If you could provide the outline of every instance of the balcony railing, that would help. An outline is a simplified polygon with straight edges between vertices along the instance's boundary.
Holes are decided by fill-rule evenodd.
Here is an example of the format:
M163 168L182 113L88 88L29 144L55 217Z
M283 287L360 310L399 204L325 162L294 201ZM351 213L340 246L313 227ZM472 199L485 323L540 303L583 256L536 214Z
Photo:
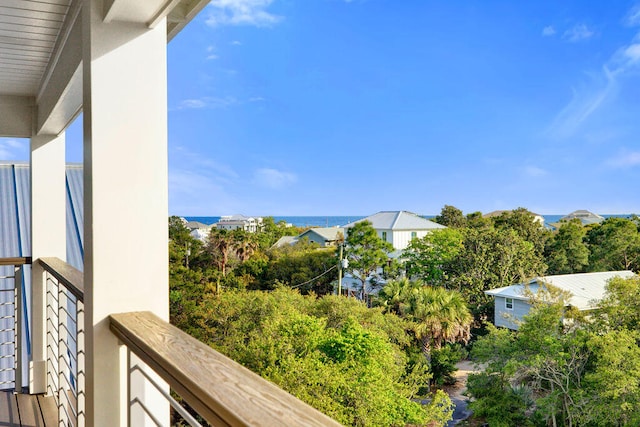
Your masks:
M191 337L150 312L130 312L110 315L110 329L127 349L128 368L122 379L126 382L126 396L121 396L122 402L128 402L128 425L168 425L170 404L180 425L245 426L339 426L335 421L206 345ZM45 272L47 300L47 393L56 399L59 426L85 426L85 403L83 274L60 259L54 258L40 258L38 262ZM14 290L12 307L14 319L21 305L19 292ZM0 259L0 265L23 265L29 259ZM14 371L20 372L20 358L13 356ZM19 315L14 329L18 330L22 323ZM177 395L187 408L176 401L171 395ZM13 346L17 353L21 344L19 340Z
M40 258L38 261L45 271L47 311L46 321L47 375L47 394L53 396L57 406L59 423L66 426L83 426L85 422L84 405L85 401L84 384L85 379L84 362L84 300L83 273L58 258Z
M22 341L25 334L23 319L26 315L24 301L24 284L23 280L25 267L31 263L31 257L18 257L14 258L0 258L0 390L21 390L26 384L23 378L22 362L27 360L25 352L28 346Z

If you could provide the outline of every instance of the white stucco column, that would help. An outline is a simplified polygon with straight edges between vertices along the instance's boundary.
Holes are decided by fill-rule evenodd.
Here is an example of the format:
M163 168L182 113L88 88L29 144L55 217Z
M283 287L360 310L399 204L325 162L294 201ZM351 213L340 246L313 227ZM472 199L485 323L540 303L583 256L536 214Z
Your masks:
M33 262L32 269L32 292L31 296L32 320L32 362L30 366L30 376L29 387L30 393L44 393L46 389L46 285L43 271L36 259L43 257L56 257L66 260L66 201L65 166L65 137L63 132L60 136L50 135L40 135L31 137L30 166L31 192L31 245Z
M146 24L114 21L103 23L103 2L99 0L85 0L83 8L83 71L85 262L84 267L85 295L87 426L125 426L127 407L125 353L109 329L108 317L111 313L146 310L168 320L168 206L166 26L164 20L151 30Z

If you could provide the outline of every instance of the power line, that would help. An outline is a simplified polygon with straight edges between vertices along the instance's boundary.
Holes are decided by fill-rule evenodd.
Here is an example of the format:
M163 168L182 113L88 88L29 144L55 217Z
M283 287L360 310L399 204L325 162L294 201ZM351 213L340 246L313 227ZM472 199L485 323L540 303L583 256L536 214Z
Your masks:
M317 276L307 281L294 286L291 286L291 288L297 288L314 281L315 280L325 275L331 271L332 270L338 267L337 265L334 265L324 272Z

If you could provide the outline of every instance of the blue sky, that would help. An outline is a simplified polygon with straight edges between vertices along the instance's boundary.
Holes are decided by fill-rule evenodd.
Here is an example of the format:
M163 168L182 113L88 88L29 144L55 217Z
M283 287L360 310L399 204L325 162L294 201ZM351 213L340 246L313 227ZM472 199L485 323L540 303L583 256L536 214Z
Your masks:
M170 214L187 215L367 215L382 210L408 210L423 214L437 214L445 203L469 212L524 207L542 214L562 214L581 208L600 213L640 212L640 3L625 1L514 1L342 0L214 0L168 45L169 101ZM0 158L18 158L26 152L26 142L0 139ZM68 160L81 161L79 122L68 131Z

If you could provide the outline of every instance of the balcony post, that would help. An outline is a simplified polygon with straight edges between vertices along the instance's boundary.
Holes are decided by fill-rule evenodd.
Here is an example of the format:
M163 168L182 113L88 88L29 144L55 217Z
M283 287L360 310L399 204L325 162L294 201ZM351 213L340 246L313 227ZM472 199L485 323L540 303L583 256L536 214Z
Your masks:
M83 7L83 97L84 155L84 236L86 411L87 426L122 426L127 424L127 359L125 349L110 331L108 316L113 313L148 310L168 320L168 203L166 25L164 20L152 29L143 23L104 20L103 0L85 0ZM153 406L154 416L168 425L169 410L167 402ZM146 425L134 420L131 425Z
M45 393L47 384L46 361L47 357L46 318L46 283L44 279L44 272L37 259L41 257L57 257L63 260L66 259L66 201L65 166L65 135L36 135L31 138L30 164L31 184L31 250L33 262L32 269L32 281L31 304L32 354L29 372L29 393Z

